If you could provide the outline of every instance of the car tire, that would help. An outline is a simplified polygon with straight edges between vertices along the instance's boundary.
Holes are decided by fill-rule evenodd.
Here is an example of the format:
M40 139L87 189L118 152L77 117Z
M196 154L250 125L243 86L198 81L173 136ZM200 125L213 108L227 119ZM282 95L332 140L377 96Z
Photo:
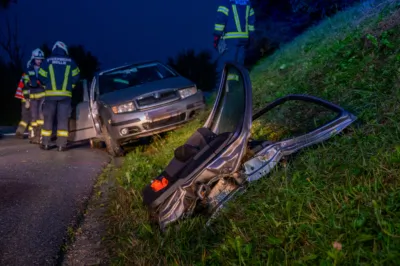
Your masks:
M103 123L102 128L102 132L104 143L105 141L107 151L111 156L116 157L123 156L124 154L124 152L120 145L113 140L108 132L108 131L105 125Z

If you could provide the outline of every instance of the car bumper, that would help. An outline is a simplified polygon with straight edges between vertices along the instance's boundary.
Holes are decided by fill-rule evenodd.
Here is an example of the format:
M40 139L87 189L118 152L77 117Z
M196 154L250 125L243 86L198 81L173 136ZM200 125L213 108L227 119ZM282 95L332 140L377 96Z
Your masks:
M144 137L167 131L172 130L189 121L201 110L205 108L205 104L203 94L199 91L198 93L185 99L163 105L146 110L138 110L130 113L118 114L112 114L111 118L107 120L109 132L113 139L122 144L138 138Z

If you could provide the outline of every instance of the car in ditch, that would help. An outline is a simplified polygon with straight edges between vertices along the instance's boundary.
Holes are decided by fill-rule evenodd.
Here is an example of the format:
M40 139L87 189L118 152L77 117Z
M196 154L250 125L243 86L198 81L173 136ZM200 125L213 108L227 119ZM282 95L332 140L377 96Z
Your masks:
M150 215L159 225L162 230L172 223L195 214L204 214L208 216L207 225L212 221L227 201L247 188L248 184L266 176L282 159L306 147L324 141L341 132L356 120L355 116L337 105L314 96L297 94L287 95L270 102L255 114L252 113L252 88L248 72L245 68L234 63L227 63L223 72L222 79L215 104L204 126L200 128L181 146L176 148L174 156L165 169L142 190L144 204L148 206ZM255 139L251 132L252 126L265 115L288 102L299 102L305 104L307 109L312 104L333 114L322 120L312 130L308 129L303 133L288 137L283 134L281 139ZM269 123L270 119L281 120L294 115L298 107L289 109L288 114L282 115L281 111L269 117L261 123L261 129ZM314 124L315 116L323 111L310 113L311 120L310 124ZM301 115L309 112L297 112Z
M137 62L99 72L93 79L89 86L87 81L83 81L83 95L74 92L73 106L69 126L69 142L75 142L90 139L92 144L97 141L105 142L107 150L112 156L122 155L124 145L141 138L176 129L194 118L205 106L205 101L202 91L198 89L195 83L182 76L168 66L158 61Z

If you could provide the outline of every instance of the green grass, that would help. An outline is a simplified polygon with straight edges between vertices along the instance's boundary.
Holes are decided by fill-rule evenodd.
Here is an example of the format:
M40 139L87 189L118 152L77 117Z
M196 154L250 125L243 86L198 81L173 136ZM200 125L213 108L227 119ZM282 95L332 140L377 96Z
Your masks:
M141 189L164 168L172 157L174 149L183 143L203 121L204 116L148 146L140 147L126 157L110 204L108 241L115 265L328 265L336 264L355 265L395 265L400 257L400 80L400 24L399 1L369 1L369 2L340 13L308 31L267 59L259 63L251 72L255 110L277 97L292 93L305 93L315 95L338 104L357 115L358 121L343 134L324 143L304 150L287 163L281 165L268 176L252 184L246 193L233 200L211 228L205 228L203 218L188 219L182 222L180 231L171 228L164 234L160 233L157 227L149 223L147 210L142 204ZM283 132L271 130L271 124L257 123L252 130L278 139Z

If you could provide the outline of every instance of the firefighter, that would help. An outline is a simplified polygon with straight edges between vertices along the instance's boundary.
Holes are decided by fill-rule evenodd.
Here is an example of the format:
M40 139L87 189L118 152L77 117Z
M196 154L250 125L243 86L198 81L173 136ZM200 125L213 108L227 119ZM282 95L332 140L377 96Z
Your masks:
M39 78L45 88L45 99L43 108L44 118L44 125L41 131L42 141L40 148L46 150L50 149L49 143L51 138L55 114L57 114L57 141L58 151L65 151L67 147L68 131L68 123L70 114L71 106L72 89L74 88L80 77L80 70L74 61L69 56L67 46L62 41L57 41L52 48L52 54L43 63L39 71Z
M40 140L40 130L44 123L43 118L42 110L42 106L45 94L43 86L40 83L38 79L38 72L43 61L45 59L43 51L38 48L34 50L33 49L31 59L26 72L28 77L25 82L24 97L29 99L30 104L31 122L32 130L30 130L30 134L29 138L31 143L35 144L39 144Z
M218 76L217 82L220 82L220 78L225 64L228 61L234 61L244 66L246 48L250 46L253 39L255 30L254 26L255 22L255 16L254 11L249 0L219 0L219 5L217 11L217 15L216 22L214 26L214 47L220 54Z
M24 134L27 128L28 128L29 133L32 129L32 127L30 124L31 117L30 112L30 108L29 101L26 100L23 94L24 85L27 75L23 73L20 80L14 97L21 100L21 119L19 123L18 127L16 131L16 137L19 138L23 139L24 138ZM30 61L28 61L29 65Z

